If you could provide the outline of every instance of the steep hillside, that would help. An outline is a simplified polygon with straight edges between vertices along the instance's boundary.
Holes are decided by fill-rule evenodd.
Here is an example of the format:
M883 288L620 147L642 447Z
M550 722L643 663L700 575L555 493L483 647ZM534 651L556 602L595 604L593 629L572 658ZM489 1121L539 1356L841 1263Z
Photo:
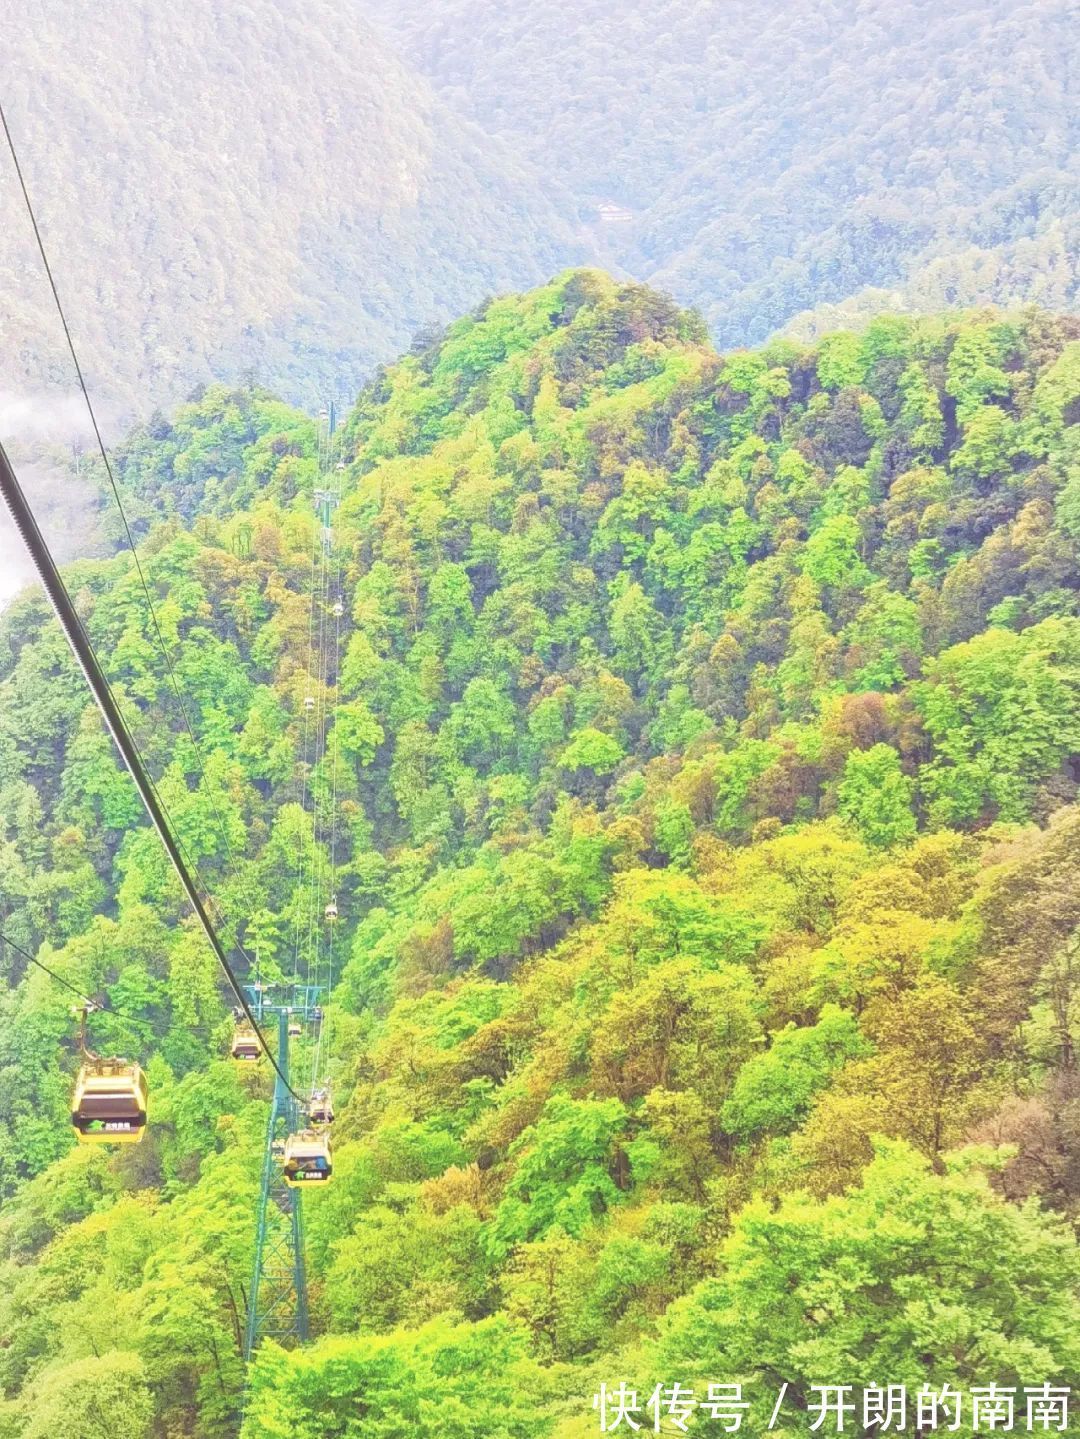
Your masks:
M207 764L203 777L177 718L126 557L72 565L68 579L188 850L237 936L260 949L266 978L311 964L308 876L334 868L342 922L330 1011L337 1112L334 1183L305 1202L316 1343L300 1355L264 1347L251 1376L245 1438L421 1433L579 1439L598 1430L592 1394L626 1379L644 1402L656 1383L745 1382L753 1432L764 1432L780 1375L798 1411L821 1381L932 1384L1067 1382L1080 1371L1080 1085L1077 1080L1080 799L1080 323L1044 313L875 320L864 332L718 355L697 319L654 292L586 271L488 306L379 375L341 433L331 585L345 609L325 692L311 673L312 491L320 482L313 422L262 393L219 389L131 437L119 460L124 483L147 507L171 510L143 552ZM72 1153L65 1113L73 1046L66 996L8 946L0 948L0 1435L216 1439L239 1431L239 1346L267 1077L230 1065L218 977L40 600L26 596L0 620L0 920L9 937L106 1002L91 1037L147 1061L154 1094L151 1135L123 1155ZM327 702L327 757L310 770L305 697Z
M638 275L701 307L721 345L761 341L799 312L865 291L863 307L936 309L974 303L1077 305L1080 201L1073 159L1077 142L1077 32L1069 0L963 0L819 5L802 15L782 0L736 0L720 10L703 0L562 3L552 0L509 9L493 0L435 0L423 6L364 0L364 7L433 80L445 100L567 183L583 203L604 207L596 227L609 255Z
M14 0L6 6L0 77L8 113L89 376L99 399L144 416L159 400L174 404L197 382L250 375L313 407L327 394L354 395L360 377L401 349L420 326L446 320L494 291L541 279L574 256L574 238L565 216L509 148L456 116L374 34L353 6L258 0L237 11L203 0L178 6L110 1L87 8L57 0ZM74 384L6 154L1 161L0 289L4 295L0 388L37 389L43 380Z

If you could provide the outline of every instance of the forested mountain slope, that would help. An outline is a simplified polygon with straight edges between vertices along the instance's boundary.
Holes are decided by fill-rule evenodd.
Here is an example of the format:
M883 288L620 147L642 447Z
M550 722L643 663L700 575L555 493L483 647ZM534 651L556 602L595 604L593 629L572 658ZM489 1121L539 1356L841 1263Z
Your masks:
M580 200L623 209L598 225L612 258L703 310L720 345L761 341L800 311L860 295L854 312L910 306L924 311L984 301L1075 306L1080 212L1076 175L1078 42L1073 6L1066 0L975 0L826 3L801 12L781 0L735 0L719 9L707 0L588 1L569 7L561 0L508 7L495 0L435 0L423 6L364 0L364 7L436 84L445 100L570 185Z
M311 421L261 393L218 389L130 440L118 462L127 488L173 514L146 538L144 560L208 764L200 781L125 557L71 566L68 579L187 847L238 935L286 974L308 960L298 866L328 861L329 823L313 837L303 793L336 794L336 869L344 932L331 1011L338 1114L333 1184L305 1201L317 1343L300 1355L264 1348L253 1372L245 1436L467 1434L574 1439L597 1431L591 1397L599 1383L744 1381L754 1429L765 1429L778 1374L798 1405L819 1382L1069 1382L1080 1370L1080 1086L1076 1076L1080 727L1080 323L1042 313L877 320L861 333L717 355L697 319L650 290L578 271L530 294L497 301L377 377L345 424L335 533L345 611L327 760L304 775L316 434ZM28 595L0 621L0 911L4 931L105 1002L93 1040L148 1061L153 1128L141 1147L113 1157L71 1151L65 1112L73 1045L65 995L7 947L0 1025L0 1436L234 1435L241 1388L238 1348L267 1078L231 1067L218 978L41 601Z
M5 105L94 394L111 408L145 416L157 402L176 403L195 383L250 375L313 407L327 394L354 395L361 376L403 348L419 326L448 319L495 290L537 281L576 256L570 205L545 197L559 187L540 183L508 147L457 116L373 32L354 5L257 0L238 9L198 0L179 6L115 0L84 7L65 0L8 0L0 65ZM37 391L44 379L75 386L8 156L0 161L0 291L4 295L0 390Z

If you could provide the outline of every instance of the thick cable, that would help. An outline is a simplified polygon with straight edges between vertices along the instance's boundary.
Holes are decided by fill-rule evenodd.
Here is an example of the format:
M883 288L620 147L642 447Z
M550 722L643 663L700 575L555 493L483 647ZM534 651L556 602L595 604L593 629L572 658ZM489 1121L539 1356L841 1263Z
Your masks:
M30 963L35 965L53 980L74 994L88 1011L98 1011L104 1008L101 1004L89 998L62 976L58 974L28 951L14 941L2 931L0 931L0 943L5 944Z
M284 1086L299 1101L266 1041L243 988L233 970L194 877L181 848L173 834L151 778L123 718L119 706L6 453L0 443L0 491L15 526L24 543L69 644L79 664L111 734L216 957L240 1006Z

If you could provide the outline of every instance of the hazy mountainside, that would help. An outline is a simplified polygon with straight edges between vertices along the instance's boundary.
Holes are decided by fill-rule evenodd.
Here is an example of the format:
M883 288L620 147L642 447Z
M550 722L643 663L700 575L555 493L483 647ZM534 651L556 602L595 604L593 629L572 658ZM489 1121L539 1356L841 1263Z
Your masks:
M1080 1372L1080 975L1080 322L1043 314L877 319L862 333L717 355L697 319L650 290L581 271L463 319L366 389L320 477L313 422L263 393L220 388L132 436L118 459L123 481L144 506L172 512L145 540L144 561L207 763L202 777L177 718L127 557L72 565L68 579L184 842L237 934L286 975L311 962L307 876L335 870L342 925L330 1011L337 1110L334 1183L305 1201L316 1344L297 1355L266 1346L251 1375L247 1437L485 1433L505 1439L580 1439L597 1431L597 1384L746 1382L749 1430L764 1431L780 1374L796 1412L819 1382L1066 1383ZM233 1436L242 1383L238 1351L267 1077L230 1066L218 978L41 600L28 596L0 620L0 916L5 931L106 1004L92 1019L94 1045L146 1060L153 1088L150 1135L123 1155L71 1152L65 1113L72 1044L66 996L8 947L0 953L0 1436ZM312 672L313 488L341 479L328 600L343 595L342 633L325 690ZM306 767L306 696L326 706L327 757Z
M1078 138L1078 34L1070 0L974 0L831 3L800 13L781 0L736 0L721 9L699 0L564 3L556 0L509 8L492 0L437 0L419 7L393 0L362 1L453 106L566 182L583 203L609 202L627 212L601 223L611 256L635 274L702 308L721 345L761 341L798 312L875 287L887 293L863 301L877 309L1033 300L1068 308L1077 301L1080 198L1074 160Z
M572 231L513 150L453 114L375 35L353 5L257 0L239 10L200 0L179 6L109 1L89 7L63 0L12 0L6 7L0 73L6 107L89 379L98 397L145 415L161 399L174 404L195 382L253 374L313 408L322 395L354 395L361 376L403 347L421 324L446 320L493 291L545 278L575 255ZM42 376L74 385L8 157L0 158L0 267L2 363L0 387L37 389Z
M404 347L418 328L450 318L491 293L543 280L563 264L598 257L700 306L720 344L757 342L809 309L847 303L826 324L905 305L923 310L987 301L1071 309L1077 298L1077 33L1069 0L831 3L801 15L781 0L738 0L723 7L687 0L500 5L488 0L351 0L343 5L260 0L237 12L200 0L186 6L17 0L7 6L0 82L95 394L139 415L211 378L263 382L312 409L328 392L352 398L359 379ZM72 381L7 159L0 166L3 389ZM821 331L813 317L797 321L805 335Z

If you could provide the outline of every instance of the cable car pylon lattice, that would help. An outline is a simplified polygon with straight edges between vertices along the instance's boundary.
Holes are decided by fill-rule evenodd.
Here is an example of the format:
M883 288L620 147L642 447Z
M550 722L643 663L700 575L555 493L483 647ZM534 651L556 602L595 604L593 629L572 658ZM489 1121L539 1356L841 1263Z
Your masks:
M245 1359L249 1361L263 1339L271 1338L282 1344L306 1342L309 1337L309 1317L300 1194L287 1183L284 1169L289 1141L304 1130L304 1114L290 1083L290 1019L297 1011L296 1002L299 997L304 1015L310 1015L316 1009L317 991L312 987L292 987L294 992L283 997L291 1002L269 1004L262 988L249 990L250 1003L262 1019L277 1018L278 1039L277 1056L278 1065L266 1134L256 1219L256 1237L244 1347Z
M278 1020L277 1073L266 1134L256 1219L256 1239L245 1336L245 1357L249 1361L263 1339L302 1343L309 1337L309 1317L303 1244L302 1190L331 1180L332 1164L329 1131L334 1112L328 1084L316 1085L322 1062L325 1014L319 1002L323 986L323 921L330 925L325 980L327 994L333 981L332 948L336 901L331 887L328 903L334 918L323 912L325 876L319 848L320 833L327 829L325 774L319 771L325 760L330 682L336 685L341 615L330 594L332 568L335 596L338 592L332 523L336 494L317 488L314 497L318 522L313 531L309 623L308 690L303 699L302 805L311 804L310 863L306 860L307 836L299 851L293 921L293 975L272 1002L261 984L249 989L249 1001L259 1016ZM291 1042L302 1037L306 1026L313 1032L310 1100L301 1103L292 1080ZM331 886L334 882L337 794L336 741L333 748L329 823ZM319 421L318 468L320 479L330 464L333 414ZM329 662L330 616L334 616L334 656L332 673ZM302 953L306 962L307 984L300 981Z

